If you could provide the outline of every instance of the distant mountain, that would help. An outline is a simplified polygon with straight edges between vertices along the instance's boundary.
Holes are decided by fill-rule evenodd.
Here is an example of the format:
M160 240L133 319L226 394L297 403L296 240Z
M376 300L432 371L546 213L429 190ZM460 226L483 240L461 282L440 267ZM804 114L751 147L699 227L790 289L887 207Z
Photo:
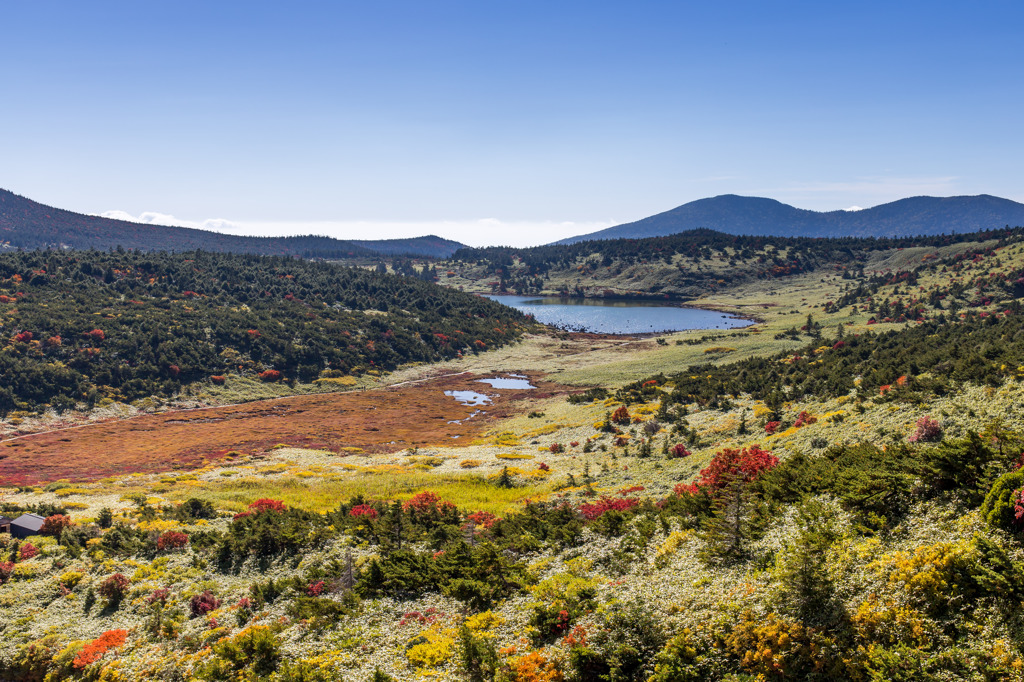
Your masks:
M346 241L323 236L255 237L225 234L191 228L145 224L81 214L44 205L0 188L0 249L36 249L40 248L107 249L118 247L148 251L182 251L200 249L209 251L338 259L397 255L443 257L449 256L463 245L434 236L407 239Z
M357 245L386 256L415 255L442 258L448 258L461 248L465 248L463 244L434 235L422 236L424 237L380 240L350 240L350 243Z
M1024 204L988 195L945 197L912 197L861 210L820 212L796 208L772 199L731 195L723 195L694 201L665 212L641 220L562 240L555 244L567 244L597 239L636 238L665 236L699 228L707 228L735 235L817 237L904 237L969 232L1012 226L1024 225Z

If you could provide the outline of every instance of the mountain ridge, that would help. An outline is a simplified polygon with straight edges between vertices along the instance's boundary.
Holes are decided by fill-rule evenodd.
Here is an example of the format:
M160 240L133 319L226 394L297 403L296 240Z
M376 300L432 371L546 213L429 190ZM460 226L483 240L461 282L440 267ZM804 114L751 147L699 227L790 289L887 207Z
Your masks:
M653 216L557 241L552 244L570 244L582 241L606 239L660 237L700 228L706 228L735 235L804 237L903 237L979 231L1007 226L1024 225L1024 204L987 194L946 197L919 196L906 198L855 211L838 210L823 212L797 208L774 199L727 194L696 200Z
M432 235L416 238L377 240L343 240L330 237L311 235L288 237L258 237L224 234L195 228L146 224L78 213L40 203L0 187L0 249L38 249L42 248L105 249L120 247L145 251L185 251L198 249L222 252L338 259L390 256L413 256L446 257L455 252L462 244Z

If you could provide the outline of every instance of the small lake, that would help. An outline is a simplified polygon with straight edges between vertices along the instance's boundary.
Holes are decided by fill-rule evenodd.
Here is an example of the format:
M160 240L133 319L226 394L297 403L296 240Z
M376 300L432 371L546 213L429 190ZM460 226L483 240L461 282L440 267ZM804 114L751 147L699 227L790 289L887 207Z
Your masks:
M633 334L656 333L694 329L731 329L749 326L752 321L724 313L696 308L690 308L655 302L503 295L488 295L487 297L533 316L538 322L571 331L583 331L605 334Z

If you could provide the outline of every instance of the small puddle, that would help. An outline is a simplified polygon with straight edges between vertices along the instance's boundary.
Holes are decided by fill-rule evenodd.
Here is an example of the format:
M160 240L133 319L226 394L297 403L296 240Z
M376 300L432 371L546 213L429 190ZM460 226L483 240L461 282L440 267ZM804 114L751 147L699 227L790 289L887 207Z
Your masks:
M474 391L466 390L449 390L444 392L445 395L452 397L461 404L469 406L479 406L491 403L491 398L486 395Z
M508 377L495 377L477 380L477 382L489 384L492 387L498 389L525 390L537 388L528 382L530 381L521 375L511 375Z

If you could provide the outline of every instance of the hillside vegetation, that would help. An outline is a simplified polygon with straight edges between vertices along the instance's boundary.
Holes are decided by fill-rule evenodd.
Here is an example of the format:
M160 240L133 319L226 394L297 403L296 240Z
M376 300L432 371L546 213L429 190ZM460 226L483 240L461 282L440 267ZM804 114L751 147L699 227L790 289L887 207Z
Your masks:
M517 312L491 301L409 278L293 259L194 252L176 255L163 253L39 251L0 254L0 374L0 412L72 409L79 402L91 407L104 401L132 401L152 396L170 398L190 385L254 377L266 382L321 382L341 388L340 379L391 370L403 364L439 360L507 344L521 334L527 321Z
M550 383L471 436L371 456L357 448L317 450L271 447L244 451L186 472L143 473L82 482L58 481L4 490L0 513L33 511L49 518L43 532L24 541L3 540L0 562L0 679L161 679L309 681L462 680L511 682L837 680L1024 680L1024 412L1024 316L1021 312L1024 243L1010 231L950 241L891 244L837 270L831 255L812 267L813 249L792 252L809 270L765 279L747 273L699 300L728 310L759 310L759 324L744 330L683 332L646 339L603 339L584 334L527 334L521 344L442 361L433 370L480 372L463 380L501 373L546 374ZM423 368L403 368L389 379L409 381ZM730 252L710 248L713 260L726 264ZM383 419L375 438L392 439Z
M585 242L528 248L493 247L477 249L466 248L458 250L450 261L431 266L441 284L490 293L540 294L581 297L638 298L669 300L690 300L754 281L772 281L807 273L838 274L850 279L866 270L892 270L900 252L913 248L919 257L937 258L949 251L956 253L985 242L990 249L1021 240L1024 230L1017 228L970 234L900 239L824 239L736 236L704 229L666 237Z

